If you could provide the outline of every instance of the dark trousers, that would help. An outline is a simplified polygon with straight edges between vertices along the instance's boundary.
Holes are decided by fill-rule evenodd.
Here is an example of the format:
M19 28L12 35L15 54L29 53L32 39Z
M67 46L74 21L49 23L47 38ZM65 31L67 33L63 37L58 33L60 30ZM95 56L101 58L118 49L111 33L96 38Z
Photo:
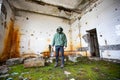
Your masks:
M56 56L56 63L58 63L59 55L59 51L61 55L61 64L64 65L64 47L62 46L55 46Z

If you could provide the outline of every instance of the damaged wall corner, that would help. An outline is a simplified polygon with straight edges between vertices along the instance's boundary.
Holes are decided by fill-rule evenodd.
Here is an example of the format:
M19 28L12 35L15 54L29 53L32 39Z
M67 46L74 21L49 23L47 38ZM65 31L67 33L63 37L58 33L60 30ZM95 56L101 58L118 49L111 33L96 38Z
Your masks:
M19 29L15 28L14 25L14 14L12 10L7 2L8 1L3 0L3 4L2 5L6 6L4 8L7 12L5 15L3 11L1 12L2 18L2 22L6 22L6 25L2 25L0 28L4 31L1 32L5 32L1 35L5 37L2 37L4 41L3 42L2 44L4 45L0 45L2 48L3 46L3 49L0 54L0 62L4 61L10 58L20 57L18 56L20 56L19 49L19 40L20 38L19 33ZM7 27L4 27L5 26Z

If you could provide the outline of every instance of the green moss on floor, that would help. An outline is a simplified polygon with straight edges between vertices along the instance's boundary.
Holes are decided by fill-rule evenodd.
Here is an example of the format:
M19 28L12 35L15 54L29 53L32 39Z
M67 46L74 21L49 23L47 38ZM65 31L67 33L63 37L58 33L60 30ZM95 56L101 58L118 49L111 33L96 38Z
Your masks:
M62 70L60 67L54 68L54 62L53 64L49 64L48 66L36 68L24 68L22 64L21 65L11 66L10 69L12 69L8 72L11 74L16 72L19 74L9 76L11 77L15 80L18 80L18 77L22 76L22 77L31 79L32 80L69 80L73 78L76 80L116 80L120 79L120 64L114 63L103 61L95 61L91 60L93 61L86 59L88 58L79 58L77 63L74 63L69 61L65 62L65 66ZM68 76L64 74L64 70L65 71L72 73L68 75Z

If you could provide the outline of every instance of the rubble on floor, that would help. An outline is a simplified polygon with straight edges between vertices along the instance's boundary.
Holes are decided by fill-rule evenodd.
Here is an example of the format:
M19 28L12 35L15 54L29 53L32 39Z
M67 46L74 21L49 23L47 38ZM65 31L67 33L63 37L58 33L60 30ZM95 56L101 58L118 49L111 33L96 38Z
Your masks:
M7 65L2 65L4 66L0 66L0 78L8 77L10 75L8 73L9 69Z
M120 60L114 59L110 59L97 57L89 57L90 60L96 60L97 61L102 60L112 62L116 63L120 63Z
M10 75L8 74L2 74L1 76L0 74L0 79L2 78L6 78Z
M79 62L76 60L80 57L82 57L81 54L70 54L72 55L68 55L68 60L74 62Z
M114 67L116 71L115 71L117 75L115 76L114 73L112 73L114 77L116 77L116 79L119 79L118 74L119 68L117 71L118 64L116 63L112 63L108 61L108 62L101 60L103 59L97 58L91 58L83 57L80 55L71 55L69 56L73 58L70 58L65 56L65 65L64 69L61 69L59 65L56 69L55 67L54 69L55 57L50 57L42 58L44 57L30 58L26 59L23 61L22 61L23 59L21 58L16 58L10 59L6 61L7 65L6 65L0 66L0 80L2 79L9 80L15 80L13 79L22 80L37 80L35 79L34 78L34 76L37 76L37 77L37 79L43 79L47 80L52 79L57 79L60 77L55 78L57 74L58 76L62 75L62 78L59 79L75 80L79 80L79 78L84 79L84 77L79 77L82 76L87 76L86 72L87 73L91 75L94 73L97 75L105 77L109 77L108 76L113 79L113 78L109 76L112 76L107 74L109 74L109 70L113 70L112 69ZM104 74L104 70L101 69L104 69L104 67L106 72ZM61 61L61 57L59 57L60 60L58 61ZM23 63L21 65L21 61L25 63ZM48 78L44 78L45 75ZM50 65L46 65L46 63L48 64ZM8 64L8 61L10 63ZM32 77L30 76L31 74L32 76ZM42 76L40 77L38 77L38 76ZM85 78L88 79L88 78L89 77ZM10 65L11 66L7 66L9 65ZM110 65L113 65L113 67L112 66ZM99 78L94 78L97 79ZM109 78L104 78L107 79ZM107 72L106 70L107 68ZM36 75L34 75L35 73ZM28 76L25 76L26 75Z
M20 64L24 61L23 60L22 58L10 58L12 59L8 59L6 62L6 65L10 66L18 64Z
M32 59L28 59L24 61L24 67L27 68L32 67L36 67L45 66L45 59L41 58L30 58Z

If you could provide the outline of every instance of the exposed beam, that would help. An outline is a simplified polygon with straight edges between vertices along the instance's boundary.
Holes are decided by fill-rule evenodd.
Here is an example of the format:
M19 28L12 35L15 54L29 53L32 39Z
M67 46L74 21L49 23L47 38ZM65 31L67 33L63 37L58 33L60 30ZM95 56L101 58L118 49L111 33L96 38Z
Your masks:
M58 16L50 14L42 13L33 11L21 9L15 8L16 11L20 11L33 13L38 14L49 16L56 17L68 20L70 20L70 19L62 16ZM16 16L16 13L15 14Z
M58 7L59 10L63 10L69 12L75 12L81 14L81 11L69 8L64 7L62 6L51 4L41 1L35 0L24 0L26 1L33 2L37 4L44 5L48 5L56 7Z

